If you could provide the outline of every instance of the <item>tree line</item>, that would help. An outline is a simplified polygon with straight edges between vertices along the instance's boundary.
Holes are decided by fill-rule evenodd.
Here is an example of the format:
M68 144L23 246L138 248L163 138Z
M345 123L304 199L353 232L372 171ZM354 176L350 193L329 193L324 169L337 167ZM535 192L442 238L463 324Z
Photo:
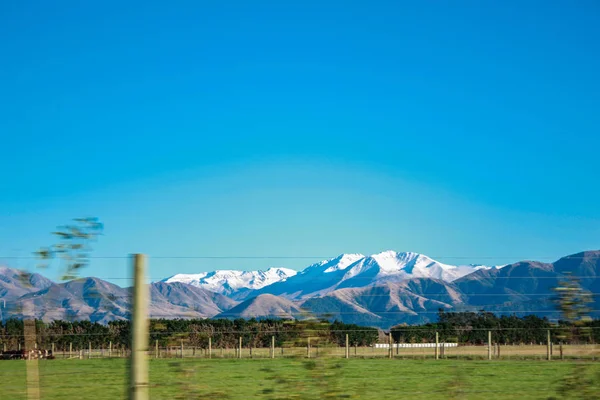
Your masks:
M492 331L492 341L503 344L524 344L546 342L549 329L553 343L561 342L577 344L600 343L600 319L590 319L586 321L576 323L564 320L553 323L546 318L533 315L528 315L520 317L515 315L506 315L498 316L490 312L446 312L439 309L437 322L411 326L405 325L398 325L391 328L392 336L395 342L406 343L435 342L435 332L438 332L440 341L464 344L483 344L488 342L488 331Z
M160 347L180 346L182 342L188 347L207 348L209 337L214 348L237 348L241 336L244 347L269 347L274 335L276 347L290 347L305 346L310 338L312 346L344 346L347 334L351 346L368 346L385 341L378 329L335 321L317 320L249 319L150 319L149 346L154 346L157 340ZM530 315L520 317L513 315L498 316L489 312L446 312L439 310L437 322L418 325L397 325L390 329L394 343L433 343L437 331L440 341L464 344L483 344L487 342L488 331L492 331L494 342L505 344L524 344L546 342L549 329L553 343L600 343L600 319L575 324L564 320L553 324L546 318ZM107 348L110 342L114 348L130 348L130 320L112 321L105 325L88 321L67 321L59 320L48 323L36 319L36 342L40 348L49 348L53 342L57 350L68 349L71 344L74 349L86 349L90 344L95 348ZM9 349L16 349L19 344L24 345L23 320L9 319L0 324L0 342Z
M311 345L322 346L341 346L345 344L345 335L348 334L350 345L367 346L377 343L378 329L339 322L317 321L294 321L278 319L240 319L151 319L149 326L149 346L154 346L157 340L160 347L179 346L183 342L186 347L207 348L209 337L214 348L237 348L241 336L244 347L270 347L273 335L276 347L288 347L305 346L310 338ZM105 325L88 321L67 321L59 320L48 323L36 319L36 342L40 348L49 348L53 342L57 350L68 349L71 344L74 350L85 349L91 344L93 348L107 348L110 344L115 348L129 348L131 323L126 320L112 321ZM10 319L0 324L0 343L6 344L8 349L14 349L24 344L23 320Z

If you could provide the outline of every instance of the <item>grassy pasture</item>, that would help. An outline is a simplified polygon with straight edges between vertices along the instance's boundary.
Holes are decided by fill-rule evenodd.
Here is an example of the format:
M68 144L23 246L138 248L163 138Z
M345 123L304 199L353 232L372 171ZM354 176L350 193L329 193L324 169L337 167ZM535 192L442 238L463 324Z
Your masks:
M249 399L254 398L277 399L315 399L326 398L389 399L407 398L416 399L447 399L451 398L482 399L496 398L509 399L537 399L562 398L556 391L562 378L573 372L578 363L570 361L472 361L453 359L435 361L430 359L396 360L369 358L341 359L325 358L308 360L291 358L267 359L197 359L159 359L150 361L150 391L152 399ZM50 400L59 399L81 399L102 400L125 398L127 372L125 358L82 360L41 360L38 365L41 398ZM0 399L26 400L26 361L0 361ZM588 373L600 377L600 364L590 363ZM600 394L600 386L594 390Z

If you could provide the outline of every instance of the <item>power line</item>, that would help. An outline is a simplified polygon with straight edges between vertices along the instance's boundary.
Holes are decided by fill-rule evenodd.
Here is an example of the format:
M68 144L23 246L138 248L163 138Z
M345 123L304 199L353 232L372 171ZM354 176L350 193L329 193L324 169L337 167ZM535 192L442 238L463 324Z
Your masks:
M151 259L311 259L332 260L337 257L325 256L301 256L297 255L289 256L285 255L279 256L269 256L265 255L253 256L244 255L234 256L204 255L188 256L147 256ZM540 259L564 260L569 259L583 259L589 257L584 255L575 255L556 258L556 256L526 257L510 256L444 256L439 255L435 256L427 256L428 258L437 259L483 259L487 260L502 259L513 259L520 260L515 263L524 262L533 262ZM130 259L130 256L104 256L93 256L85 257L88 259ZM30 256L0 256L0 259L40 259L36 256L32 255ZM364 256L367 258L372 256Z

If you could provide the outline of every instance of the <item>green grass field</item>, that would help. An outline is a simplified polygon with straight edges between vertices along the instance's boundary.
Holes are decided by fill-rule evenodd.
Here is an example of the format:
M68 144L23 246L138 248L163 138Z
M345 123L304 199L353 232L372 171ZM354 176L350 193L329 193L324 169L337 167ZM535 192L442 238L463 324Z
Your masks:
M447 399L451 398L472 399L537 399L562 398L556 391L563 377L573 372L577 364L569 361L491 361L352 359L348 360L268 359L242 360L160 359L150 361L150 394L152 399L248 399L252 398L285 399L353 398L360 399ZM42 399L84 399L97 400L126 398L126 361L122 359L87 360L43 360L39 362L39 384ZM0 400L26 400L27 373L25 361L0 361ZM588 376L600 377L600 364L589 363ZM600 379L595 379L596 388L590 390L600 395Z

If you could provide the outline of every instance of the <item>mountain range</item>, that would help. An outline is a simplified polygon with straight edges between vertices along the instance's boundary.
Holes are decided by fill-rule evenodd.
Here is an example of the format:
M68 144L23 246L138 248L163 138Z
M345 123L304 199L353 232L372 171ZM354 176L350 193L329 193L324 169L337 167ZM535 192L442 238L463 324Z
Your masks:
M554 319L559 317L553 302L553 290L567 274L578 277L583 288L593 293L600 293L600 251L588 251L564 257L553 263L526 261L500 266L443 264L419 253L388 251L374 255L346 254L310 265L300 272L283 268L271 268L265 271L246 271L224 270L194 274L177 274L150 285L151 302L149 310L151 318L238 318L269 317L296 318L311 315L360 324L385 328L400 323L421 323L433 320L440 309L449 311L484 310L502 314L536 314ZM4 267L0 269L0 301L4 300L2 317L35 317L48 321L58 319L89 320L104 323L113 320L130 318L131 288L123 288L97 278L83 278L63 283L55 283L36 273L30 274ZM595 297L592 315L598 317L599 301Z

